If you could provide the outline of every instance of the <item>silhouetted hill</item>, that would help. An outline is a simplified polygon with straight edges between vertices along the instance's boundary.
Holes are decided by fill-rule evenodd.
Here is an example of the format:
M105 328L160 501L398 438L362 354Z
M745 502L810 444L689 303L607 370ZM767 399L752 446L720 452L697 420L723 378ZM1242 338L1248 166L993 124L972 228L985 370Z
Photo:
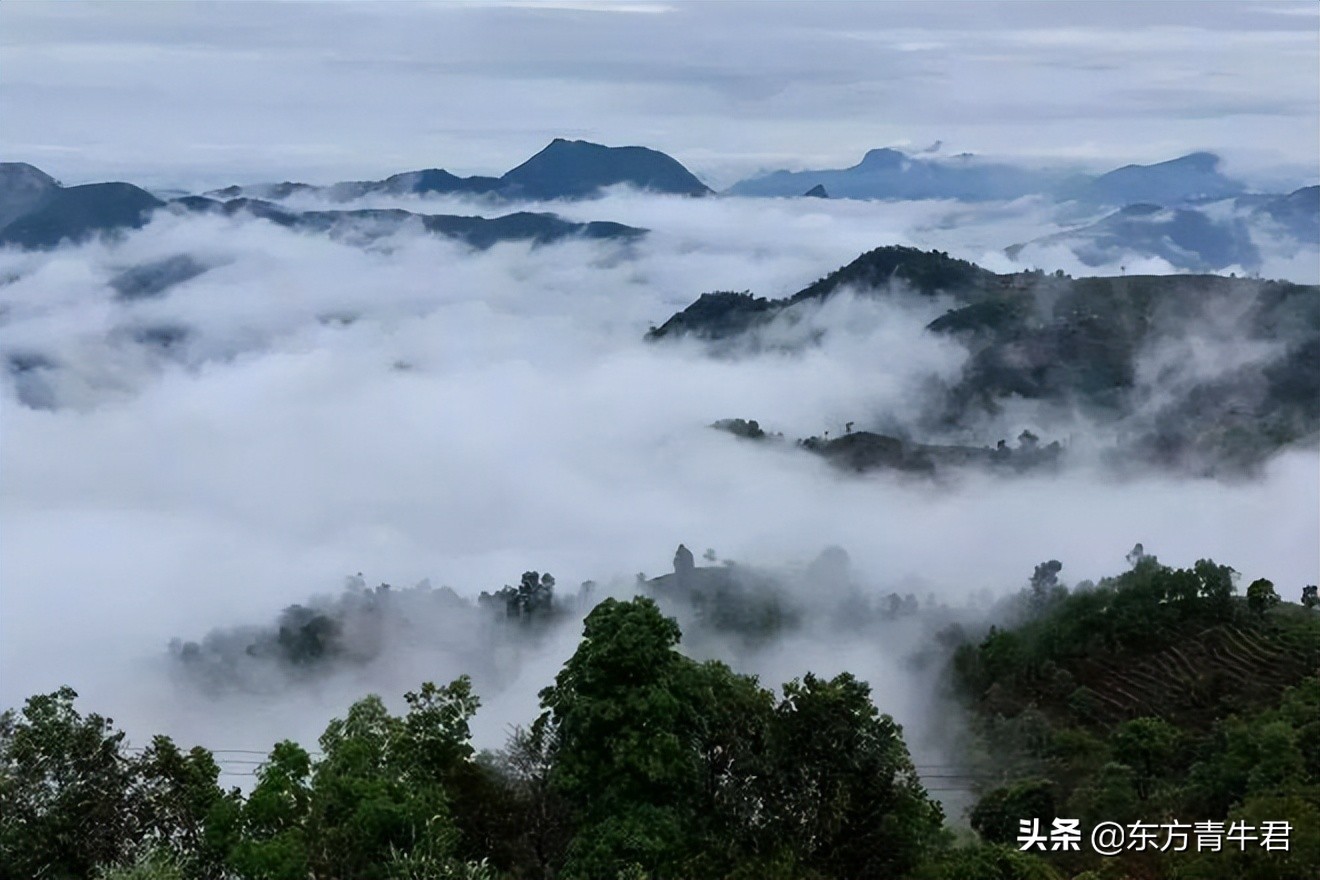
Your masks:
M165 204L147 192L131 184L115 182L52 189L37 207L12 221L0 230L0 245L11 244L26 248L42 248L53 247L66 240L80 242L96 234L129 228L138 228L146 223L151 210Z
M473 247L484 249L503 241L527 241L542 244L573 237L600 239L629 240L645 234L646 230L611 222L572 222L550 213L518 212L494 218L474 216L420 214L400 209L364 209L344 211L294 211L267 201L247 198L232 199L223 203L201 197L193 197L188 200L175 200L181 207L200 212L247 213L287 228L369 240L396 233L411 224L428 232L462 240Z
M479 195L496 193L504 186L498 178L476 176L472 177L460 177L445 170L432 168L395 174L381 181L354 181L337 183L320 191L335 201L349 201L369 195L420 195L462 193Z
M544 199L586 197L608 186L625 184L653 192L687 195L705 195L712 192L675 159L661 152L638 146L608 147L580 140L572 141L557 138L540 152L504 175L501 180L511 188L508 194Z
M773 317L791 305L825 298L843 288L873 290L897 281L926 296L945 291L985 290L995 283L997 276L969 262L952 258L941 252L925 252L904 246L888 246L872 250L786 299L770 300L754 297L748 293L720 292L703 294L698 300L651 331L648 336L653 339L688 334L705 339L721 339L736 336Z
M498 178L485 176L461 177L439 168L405 172L377 181L344 181L323 188L299 183L261 184L228 187L205 194L224 200L242 197L281 200L297 194L320 195L335 201L349 201L371 195L467 194L503 199L570 199L591 197L606 187L623 184L651 192L687 195L707 195L712 191L676 160L662 152L639 146L611 147L579 140L556 139L535 155Z
M19 217L35 209L56 190L61 186L55 179L28 163L8 162L0 164L0 229Z
M825 187L821 184L817 184L803 194L804 197L823 198L827 199L830 197Z

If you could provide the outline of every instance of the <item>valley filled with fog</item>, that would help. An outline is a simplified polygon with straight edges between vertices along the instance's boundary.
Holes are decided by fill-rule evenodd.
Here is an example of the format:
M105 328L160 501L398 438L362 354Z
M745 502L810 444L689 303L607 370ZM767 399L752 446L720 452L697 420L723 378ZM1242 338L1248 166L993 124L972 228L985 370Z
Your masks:
M1002 249L1061 229L1053 203L1032 197L996 202L690 198L616 188L593 200L500 206L553 211L572 221L610 220L649 231L638 239L499 242L483 250L406 225L387 234L311 234L251 216L158 210L147 225L118 237L45 250L0 252L0 349L10 365L2 386L0 526L4 533L0 703L68 684L138 738L158 731L215 748L263 749L285 734L311 742L328 720L369 689L394 700L419 681L473 673L484 706L474 722L477 746L499 748L510 726L535 717L537 695L578 642L580 614L530 642L486 634L467 611L428 616L424 630L391 640L368 661L310 680L249 681L216 694L177 674L170 641L274 621L286 606L340 594L347 576L407 588L423 580L469 598L517 581L522 571L552 572L563 595L592 580L599 595L632 596L638 580L671 572L677 545L773 574L797 604L821 612L784 638L752 648L707 632L698 649L775 685L806 672L851 671L872 683L876 704L906 726L915 756L936 760L946 708L932 703L931 675L909 662L931 633L850 633L831 623L840 598L803 573L829 546L847 551L849 588L872 602L894 592L972 619L1023 588L1037 563L1057 558L1067 584L1117 573L1137 541L1175 567L1209 556L1251 579L1270 577L1288 597L1315 578L1319 466L1312 438L1279 451L1246 474L1116 469L1105 455L1121 438L1087 416L1009 400L993 419L924 440L990 447L1027 429L1069 450L1058 469L1005 474L970 468L931 479L900 472L846 473L794 446L792 439L917 424L933 384L955 382L970 356L958 339L925 329L954 305L948 298L912 296L899 281L884 289L845 290L765 334L779 345L720 352L692 339L648 341L645 334L709 290L786 297L880 244L939 250L997 272L1021 271ZM1250 363L1271 345L1241 339L1230 326L1189 325L1180 338L1137 352L1138 381L1156 387ZM1034 252L1032 266L1073 275L1163 274L1173 268L1156 258L1119 254L1113 265L1086 266L1063 247ZM458 196L369 196L334 208L401 208L424 214L490 214L490 204ZM124 292L124 273L184 256L191 262L186 279L146 293ZM709 427L723 418L756 419L791 442L758 445ZM1264 247L1261 275L1307 283L1296 250ZM289 199L299 211L327 208L317 195Z

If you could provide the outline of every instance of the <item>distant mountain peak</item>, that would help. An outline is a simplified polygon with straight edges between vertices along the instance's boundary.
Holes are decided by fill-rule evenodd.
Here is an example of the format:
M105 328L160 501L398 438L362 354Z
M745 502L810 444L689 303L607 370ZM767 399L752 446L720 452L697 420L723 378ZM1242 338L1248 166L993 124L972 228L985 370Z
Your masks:
M0 162L0 228L38 207L48 199L52 193L60 188L59 182L33 165L23 162Z
M26 248L54 247L64 240L79 242L98 234L128 228L138 228L145 224L152 210L165 204L145 190L124 182L105 182L64 188L56 186L48 192L37 205L10 222L0 230L0 244L14 244Z
M867 151L858 167L869 168L891 168L899 166L908 158L903 152L890 148L878 148Z
M1172 164L1176 163L1200 168L1210 171L1216 170L1222 161L1220 156L1212 152L1206 151L1197 151L1175 159L1166 164Z
M611 147L586 141L555 138L547 146L523 163L502 176L501 181L534 198L556 198L589 196L608 186L624 184L656 192L690 195L705 195L711 191L679 162L663 152L640 146Z
M1136 202L1154 202L1167 205L1198 199L1227 197L1241 194L1246 188L1243 184L1225 176L1218 170L1222 160L1216 153L1200 151L1150 165L1130 164L1100 175L1075 194L1088 201L1120 205Z

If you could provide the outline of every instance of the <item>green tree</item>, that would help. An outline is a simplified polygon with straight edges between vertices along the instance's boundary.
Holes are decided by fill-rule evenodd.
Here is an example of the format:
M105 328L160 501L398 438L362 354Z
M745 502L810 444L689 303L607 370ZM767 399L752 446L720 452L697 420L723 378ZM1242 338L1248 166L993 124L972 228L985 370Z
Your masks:
M218 827L222 824L233 843L229 853L230 868L244 880L306 880L309 873L308 846L306 828L311 799L310 785L311 763L309 754L295 742L283 741L275 746L268 760L257 772L258 780L251 794L236 812L230 804L223 804L211 814Z
M136 762L137 783L135 793L142 812L141 833L154 845L171 853L181 870L186 869L193 875L208 877L218 876L222 870L225 852L213 846L207 832L208 819L225 797L218 784L220 769L209 751L198 746L185 753L168 737L157 735Z
M138 838L134 797L134 766L122 750L124 734L114 729L112 719L94 713L83 717L74 707L76 692L65 686L54 692L29 698L20 713L9 710L0 715L0 854L0 877L4 880L30 880L34 878L87 878L100 865L118 865L129 857Z
M1144 800L1150 797L1157 781L1177 769L1182 737L1180 730L1159 718L1145 717L1131 720L1119 725L1111 735L1110 742L1114 757L1134 771L1134 780L1138 796Z
M903 876L921 862L934 844L943 820L941 810L925 793L901 737L901 730L889 716L880 714L871 701L869 686L845 672L828 681L810 674L786 684L772 724L770 771L763 803L770 805L776 835L796 853L800 862L825 875L861 879Z
M989 844L1013 844L1017 840L1021 821L1035 819L1040 821L1042 827L1049 828L1057 814L1051 784L1046 780L1026 780L1012 785L994 789L981 798L971 812L969 818L971 826Z
M629 602L606 598L586 618L582 643L540 698L558 742L551 780L575 814L580 829L569 849L569 874L613 878L618 871L631 868L653 873L683 860L687 814L700 790L699 768L688 742L692 708L683 698L681 680L687 660L674 650L681 636L676 622L663 616L653 601L639 597Z
M466 676L443 688L430 683L406 696L410 711L401 719L390 714L378 696L370 696L353 704L345 718L332 720L319 742L325 757L316 766L312 781L308 821L309 861L315 874L329 876L350 876L364 880L389 877L405 865L413 874L420 865L450 865L460 836L451 818L448 785L472 756L468 721L479 705Z
M1246 594L1248 607L1251 611L1259 616L1263 616L1268 610L1280 603L1280 598L1275 590L1273 583L1266 579L1262 578L1254 581L1248 586Z

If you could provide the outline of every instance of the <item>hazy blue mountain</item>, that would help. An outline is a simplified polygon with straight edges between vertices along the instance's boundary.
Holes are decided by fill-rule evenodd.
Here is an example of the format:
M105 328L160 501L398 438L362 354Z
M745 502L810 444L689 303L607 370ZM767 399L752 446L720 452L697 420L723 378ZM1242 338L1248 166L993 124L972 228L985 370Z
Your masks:
M883 148L869 151L858 165L843 169L777 171L740 181L727 191L732 195L785 197L803 194L808 188L823 187L834 197L862 199L916 199L947 198L970 201L1011 199L1034 193L1091 204L1120 206L1136 203L1171 205L1197 200L1222 199L1243 193L1246 186L1219 173L1220 157L1202 151L1153 165L1129 165L1095 177L986 161L965 153L951 157L906 154L898 150Z
M0 230L0 244L12 244L27 248L53 247L65 240L82 241L96 234L129 228L138 228L146 223L152 210L165 204L144 190L129 183L113 182L52 189L38 206L13 220Z
M648 191L672 194L703 195L712 192L678 161L661 152L639 146L609 147L584 141L555 140L535 155L499 178L484 176L460 177L442 169L433 168L400 173L379 181L344 181L323 188L292 182L227 187L205 194L223 200L245 197L279 201L296 194L318 194L335 201L348 201L371 195L414 195L458 193L489 196L499 199L567 199L591 197L605 187L624 184Z
M1219 173L1220 157L1210 152L1197 152L1171 160L1149 165L1128 165L1065 189L1062 196L1093 203L1118 206L1139 203L1170 205L1196 200L1220 199L1244 193L1247 187Z
M1254 218L1268 220L1299 241L1312 244L1320 244L1320 186L1309 186L1281 196L1269 197L1254 207L1252 214Z
M830 197L824 186L820 184L817 184L804 193L803 192L803 197L821 198L828 198Z
M548 146L501 178L506 194L542 199L587 197L608 186L625 184L653 192L688 195L705 195L712 192L679 162L662 152L639 146L609 147L584 141L556 138Z
M1009 199L1028 194L1053 191L1064 183L1067 176L1060 172L1028 169L1006 164L986 162L968 154L951 157L913 156L894 149L875 149L866 153L861 162L851 168L796 171L782 170L740 181L727 191L731 195L779 197L797 196L820 186L835 198L872 199L915 199L948 198L971 201Z
M1193 208L1166 208L1153 204L1134 204L1123 208L1090 225L1050 235L1006 249L1009 256L1016 258L1023 250L1034 246L1064 245L1088 266L1113 265L1133 255L1159 257L1178 269L1200 272L1221 270L1233 265L1254 271L1260 264L1261 258L1245 218L1237 216L1216 220L1203 211Z
M492 218L469 216L416 213L400 209L376 209L309 211L295 211L265 200L242 198L221 202L203 197L192 197L187 200L175 200L181 207L197 212L234 214L244 212L287 228L368 240L392 234L411 224L428 232L462 240L480 250L504 241L530 241L539 245L572 237L626 240L644 235L647 230L611 222L572 222L550 213L518 212Z
M1035 246L1064 245L1089 266L1113 265L1132 255L1160 257L1176 268L1197 272L1216 271L1236 266L1255 272L1262 264L1257 242L1284 241L1301 247L1320 248L1320 187L1311 186L1284 195L1252 194L1167 208L1148 203L1129 205L1093 223L1047 236L1005 249L1014 259Z
M19 217L35 209L61 186L56 180L30 164L18 162L0 163L0 229Z

